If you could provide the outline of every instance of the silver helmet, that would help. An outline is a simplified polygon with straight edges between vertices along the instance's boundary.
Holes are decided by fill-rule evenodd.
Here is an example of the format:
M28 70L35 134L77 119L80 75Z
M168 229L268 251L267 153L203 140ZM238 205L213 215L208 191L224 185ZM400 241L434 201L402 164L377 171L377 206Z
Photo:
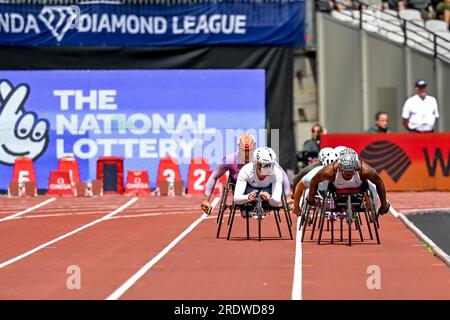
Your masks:
M339 153L338 162L338 166L340 170L345 171L355 171L359 169L359 159L358 155L353 149L349 148L345 148Z

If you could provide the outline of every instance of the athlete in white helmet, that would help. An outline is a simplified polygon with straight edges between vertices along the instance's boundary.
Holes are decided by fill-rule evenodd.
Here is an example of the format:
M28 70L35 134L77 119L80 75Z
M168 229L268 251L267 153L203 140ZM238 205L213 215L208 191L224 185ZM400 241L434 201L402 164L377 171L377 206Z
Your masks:
M339 159L337 155L332 148L326 148L330 150L325 150L322 157L321 165L314 168L308 173L304 176L301 179L295 187L294 200L294 210L293 210L295 214L299 215L300 211L300 199L304 191L308 189L312 180L317 173L325 167L331 165ZM326 188L328 184L323 184L318 188L322 190Z
M299 173L299 174L294 177L293 182L293 186L292 197L294 197L296 187L301 179L306 175L312 170L318 167L322 167L324 160L328 155L334 151L334 149L329 147L325 147L319 151L318 158L319 161L311 164L302 169Z
M279 166L277 165L275 152L271 148L265 147L255 149L252 163L247 164L240 170L235 188L234 199L235 203L240 205L254 202L257 198L260 192L262 200L268 202L271 206L278 207L282 206L283 172Z
M374 197L375 206L380 208L378 210L379 214L384 214L388 212L390 206L386 198L386 192L384 184L382 180L374 169L364 162L360 160L357 153L353 149L347 148L340 152L338 160L332 165L327 166L322 169L315 175L310 184L309 194L307 200L309 205L315 205L315 198L314 196L320 183L324 181L328 181L332 182L336 189L346 189L357 188L361 186L364 180L367 180L370 189Z

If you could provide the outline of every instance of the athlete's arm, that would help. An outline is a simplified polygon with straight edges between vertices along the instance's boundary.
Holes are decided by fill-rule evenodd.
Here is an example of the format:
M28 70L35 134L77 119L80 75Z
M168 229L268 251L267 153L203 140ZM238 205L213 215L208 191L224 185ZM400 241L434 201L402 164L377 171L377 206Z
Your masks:
M220 164L216 166L208 180L205 187L205 193L204 191L205 196L201 204L201 208L203 212L208 213L209 209L211 205L210 202L210 198L213 190L215 186L216 182L227 170L225 166L226 165Z
M389 210L389 205L386 198L386 191L384 183L375 170L367 164L361 161L362 165L361 172L361 177L362 179L366 179L372 182L376 186L377 192L379 196L381 204L381 206L379 210L380 214L384 214L388 212Z
M315 195L317 191L319 183L327 180L329 181L333 181L335 177L335 172L338 170L333 167L337 166L337 162L332 165L326 166L319 171L317 173L311 181L309 189L308 202L309 205L314 206L315 204Z

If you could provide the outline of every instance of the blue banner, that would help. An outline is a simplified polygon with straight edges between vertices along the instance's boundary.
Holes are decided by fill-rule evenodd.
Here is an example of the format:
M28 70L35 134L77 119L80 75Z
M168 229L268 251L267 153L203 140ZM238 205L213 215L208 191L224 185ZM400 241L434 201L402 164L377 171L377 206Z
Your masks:
M251 130L261 146L265 143L264 129L265 125L265 70L170 70L52 71L0 71L0 175L0 189L6 189L12 177L12 167L16 157L23 156L34 159L38 188L46 189L50 170L58 168L58 159L71 153L79 160L81 180L96 179L96 162L99 156L123 156L126 170L148 170L154 188L160 157L172 156L178 160L182 177L186 183L189 162L194 156L207 158L212 167L221 161L224 154L234 152L236 148L237 136L245 130Z
M289 0L278 2L227 2L178 5L138 5L84 4L69 6L49 6L0 4L0 45L43 46L172 46L234 44L282 46L305 46L304 30L305 10L304 0Z

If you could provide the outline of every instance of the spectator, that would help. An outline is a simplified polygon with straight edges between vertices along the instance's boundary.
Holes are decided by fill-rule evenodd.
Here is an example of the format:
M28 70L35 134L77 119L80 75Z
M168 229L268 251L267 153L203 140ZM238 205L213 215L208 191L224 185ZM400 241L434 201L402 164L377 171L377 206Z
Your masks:
M390 132L390 128L388 126L388 115L386 112L380 111L375 114L375 121L374 125L367 130L368 133L386 133Z
M340 11L348 10L353 8L353 1L349 0L335 0L334 3L336 9Z
M404 104L402 113L403 125L409 132L418 132L422 133L429 132L434 132L435 123L437 118L439 118L438 107L437 101L434 97L427 95L427 83L423 80L418 80L415 85L416 89L416 94L408 99Z
M400 11L404 9L405 9L405 1L401 0L382 0L382 5L384 10L393 10Z
M436 9L438 15L438 19L439 18L445 21L449 26L449 31L450 29L450 0L444 0L437 4Z
M303 151L314 153L319 153L320 147L320 136L325 133L323 127L319 124L315 124L312 128L312 138L304 142Z

